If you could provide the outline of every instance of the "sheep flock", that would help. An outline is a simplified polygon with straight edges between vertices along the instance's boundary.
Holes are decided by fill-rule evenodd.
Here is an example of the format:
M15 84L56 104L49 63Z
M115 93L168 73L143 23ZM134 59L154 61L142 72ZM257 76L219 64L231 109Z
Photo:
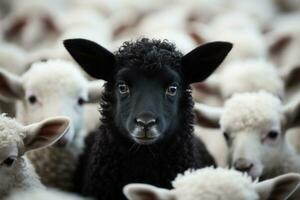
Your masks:
M0 0L0 200L46 200L50 199L79 200L227 200L300 200L300 0Z

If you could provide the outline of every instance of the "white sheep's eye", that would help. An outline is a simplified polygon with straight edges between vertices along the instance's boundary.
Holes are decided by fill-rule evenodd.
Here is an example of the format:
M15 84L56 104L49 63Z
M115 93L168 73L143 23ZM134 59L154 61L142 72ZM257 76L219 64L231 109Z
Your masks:
M225 141L229 141L230 137L229 139L229 134L227 132L223 132L224 138L227 140Z
M81 96L78 100L78 105L81 106L85 103L85 101Z
M128 85L125 83L120 83L119 82L118 87L120 94L128 94L130 91Z
M37 101L37 99L35 95L30 95L28 98L28 102L31 104L35 104Z
M2 164L8 167L10 167L14 164L17 159L17 157L15 156L12 156L8 157L8 158L4 160Z
M177 86L175 85L171 85L167 88L166 93L167 95L171 96L175 96L177 93Z
M279 133L276 131L270 131L267 136L269 138L273 140L274 140L278 137Z

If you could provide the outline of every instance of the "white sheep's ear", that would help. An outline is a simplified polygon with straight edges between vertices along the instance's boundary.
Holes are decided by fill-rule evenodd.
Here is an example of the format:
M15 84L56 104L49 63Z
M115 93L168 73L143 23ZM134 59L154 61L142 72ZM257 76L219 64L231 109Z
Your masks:
M54 118L49 118L40 122L29 125L24 127L24 131L26 135L24 139L25 152L32 150L49 146L53 144L59 140L64 134L66 134L69 128L70 124L70 119L66 117L52 117Z
M156 187L151 185L145 184L129 184L125 186L123 190L124 195L130 200L174 200L176 199L173 193L169 190Z
M292 41L292 40L291 36L282 34L280 35L271 35L268 39L267 37L268 48L271 55L276 55L282 52Z
M92 81L88 83L88 98L87 103L98 103L100 100L100 98L102 94L104 91L104 87L105 81L101 80L96 80L98 81Z
M1 100L9 102L18 100L23 98L25 94L25 93L22 82L20 77L4 70L2 69L0 69L0 98Z
M255 184L254 187L260 198L258 199L263 200L286 200L290 198L296 190L297 191L298 191L300 180L300 175L293 173L289 173L291 174L287 174L279 176L275 178L260 182Z
M195 114L195 123L205 127L217 128L219 127L219 123L223 110L223 108L218 107L214 107L198 103L195 103L193 110Z
M297 125L298 120L300 117L300 95L299 93L296 97L284 106L284 111L285 121L283 123L283 128L286 129L290 128L296 125Z
M290 68L287 68L285 67L279 72L281 77L284 81L285 85L286 90L287 89L299 84L300 80L299 81L300 73L300 65Z

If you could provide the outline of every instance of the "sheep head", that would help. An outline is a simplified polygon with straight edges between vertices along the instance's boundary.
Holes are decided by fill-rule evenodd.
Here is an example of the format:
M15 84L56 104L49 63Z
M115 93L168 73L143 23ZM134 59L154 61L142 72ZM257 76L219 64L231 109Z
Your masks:
M68 116L71 120L70 131L56 144L61 147L65 147L69 144L72 143L75 137L83 128L82 122L84 105L87 103L94 103L99 100L102 93L101 88L105 81L87 81L78 69L72 63L61 60L50 60L46 62L35 62L28 71L21 76L10 73L0 68L0 99L10 102L16 102L17 109L17 119L24 124L29 124L40 121L46 118L56 116Z
M180 122L185 116L181 115L182 112L189 112L183 102L190 97L190 89L189 84L196 82L205 80L220 64L232 48L232 44L225 42L215 42L202 45L184 56L176 49L174 45L166 41L144 39L133 42L125 42L115 55L94 42L82 39L72 39L64 41L64 45L74 59L81 65L84 70L94 78L103 79L107 81L106 91L110 93L107 98L112 98L113 103L110 114L114 124L123 135L123 137L139 144L152 144L170 136L180 126Z
M180 175L172 182L174 189L170 190L146 184L129 184L124 187L123 191L126 197L130 200L201 200L238 200L242 199L249 200L286 199L295 192L295 190L299 184L300 178L299 174L287 174L265 181L259 183L251 181L251 178L246 175L234 170L218 168L217 169L211 168L204 168L194 171L188 171L181 175Z
M58 141L69 129L70 119L63 117L57 117L49 118L43 121L32 124L25 126L18 123L14 120L9 118L4 115L0 115L0 130L1 128L0 137L0 176L1 180L6 181L14 177L13 173L18 173L18 168L22 165L24 161L22 156L28 151L46 147L51 145Z
M274 170L274 167L278 166L278 160L284 160L288 151L288 145L285 136L286 130L296 125L299 118L300 102L299 98L285 105L282 104L278 97L263 91L253 93L246 93L236 94L226 102L224 108L220 108L197 104L194 108L199 124L205 120L206 124L210 123L210 125L220 126L230 150L229 161L232 166L241 171L246 172L254 179L261 177L262 178L268 177L269 173Z

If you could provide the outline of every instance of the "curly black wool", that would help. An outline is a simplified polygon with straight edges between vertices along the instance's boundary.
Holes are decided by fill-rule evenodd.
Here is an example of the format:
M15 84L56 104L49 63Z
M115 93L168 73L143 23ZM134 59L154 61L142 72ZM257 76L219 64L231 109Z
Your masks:
M86 140L86 149L81 157L76 179L77 191L85 196L90 196L95 197L100 200L116 200L125 199L122 193L122 189L126 184L135 182L142 183L146 183L166 188L171 188L171 181L175 178L178 173L182 173L189 168L200 168L216 164L213 159L205 148L204 144L193 136L193 117L192 110L193 104L189 84L183 83L184 90L180 100L180 114L179 125L170 138L166 138L158 144L148 145L139 145L122 137L120 131L114 121L115 107L114 80L112 79L106 83L104 92L101 103L102 124L100 128L90 134ZM117 70L128 67L137 68L142 68L148 72L160 70L163 67L168 67L181 75L181 67L180 60L183 55L176 50L175 46L167 41L142 39L135 42L125 42L123 46L115 53Z

